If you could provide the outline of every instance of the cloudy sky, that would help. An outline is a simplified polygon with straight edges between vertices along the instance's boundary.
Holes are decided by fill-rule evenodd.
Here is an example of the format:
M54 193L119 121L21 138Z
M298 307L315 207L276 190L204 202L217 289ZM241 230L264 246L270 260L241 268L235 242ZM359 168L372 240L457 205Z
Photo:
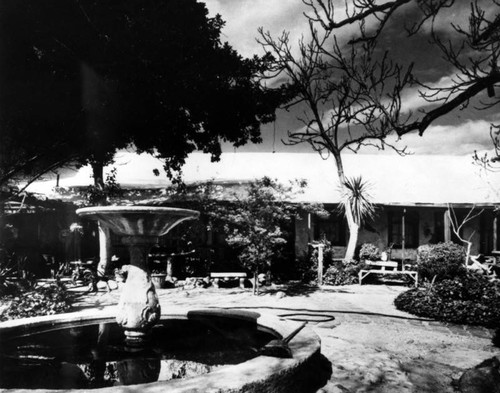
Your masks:
M261 26L275 37L283 31L289 31L293 44L303 35L307 36L307 26L303 13L309 9L299 0L205 0L211 15L221 14L226 23L222 36L245 57L264 53L256 40L258 34L257 29ZM425 133L423 137L416 135L407 135L396 144L401 147L407 146L410 151L416 154L436 154L467 155L477 151L490 150L492 146L489 134L490 123L500 120L499 110L479 111L474 109L475 102L471 102L467 109L457 110L436 122ZM449 81L453 74L453 69L442 60L440 52L433 46L428 43L430 29L426 29L417 37L407 39L401 28L403 21L412 19L414 9L408 7L396 15L392 24L388 25L382 43L383 47L389 49L392 56L402 62L415 62L415 70L421 80L434 85L441 85ZM286 146L280 141L285 138L288 130L293 131L302 126L296 119L298 113L293 110L289 112L279 111L276 123L263 126L264 145L246 145L236 151L266 151L291 152L310 151L309 145ZM457 1L458 5L442 14L436 24L437 28L444 38L451 37L451 22L466 27L469 9L469 1ZM409 88L404 93L403 107L414 112L430 107L420 99L416 88ZM225 151L234 151L233 147L226 145ZM343 12L342 6L338 12L339 18ZM491 2L485 1L486 11ZM372 154L374 150L367 150L361 151Z

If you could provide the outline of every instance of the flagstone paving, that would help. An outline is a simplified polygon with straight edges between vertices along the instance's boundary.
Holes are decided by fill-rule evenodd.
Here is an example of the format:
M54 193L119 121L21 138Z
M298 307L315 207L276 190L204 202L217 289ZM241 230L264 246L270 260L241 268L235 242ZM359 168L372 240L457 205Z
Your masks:
M277 286L265 287L259 296L253 296L250 290L231 288L162 289L157 291L163 311L168 310L169 305L196 308L216 307L249 309L273 314L284 318L307 321L309 326L321 337L325 373L329 380L318 392L453 392L455 383L463 372L484 360L500 354L500 349L492 346L493 331L485 328L450 324L419 318L396 309L393 303L395 296L409 288L399 286L377 285L314 288L299 286ZM109 292L87 293L79 292L74 305L79 309L93 307L102 308L117 305L120 289Z

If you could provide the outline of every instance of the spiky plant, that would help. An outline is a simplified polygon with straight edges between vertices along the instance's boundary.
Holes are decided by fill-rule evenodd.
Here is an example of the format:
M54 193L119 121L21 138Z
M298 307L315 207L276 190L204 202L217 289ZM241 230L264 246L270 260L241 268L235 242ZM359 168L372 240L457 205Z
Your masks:
M375 213L375 206L371 201L371 197L368 191L370 185L360 177L347 178L341 189L341 202L339 207L344 213L347 219L349 228L349 240L346 252L345 259L351 261L354 257L355 249L357 244L359 229L363 222L374 217Z
M375 214L375 206L371 201L371 197L369 193L370 184L359 176L357 177L347 178L341 191L341 202L340 206L344 211L349 208L356 224L361 225L365 220L372 219Z

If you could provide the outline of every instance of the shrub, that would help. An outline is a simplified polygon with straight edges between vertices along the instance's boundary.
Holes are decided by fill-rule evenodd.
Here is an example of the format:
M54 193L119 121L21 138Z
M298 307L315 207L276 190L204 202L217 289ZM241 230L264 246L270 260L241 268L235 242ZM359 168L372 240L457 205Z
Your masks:
M323 283L330 285L349 285L357 282L359 270L363 268L366 264L356 261L347 261L335 259L335 250L327 240L323 239L322 242L324 244L323 255ZM318 250L315 248L310 250L310 254L304 254L297 259L297 267L302 281L308 283L317 283L318 279Z
M30 317L44 315L48 315L65 312L71 310L71 305L65 287L61 284L56 284L48 287L44 287L33 289L11 296L4 297L2 300L7 303L10 303L8 307L1 312L0 321Z
M451 322L486 326L491 327L500 326L500 296L498 284L480 275L473 273L469 273L463 276L444 280L432 286L426 285L421 288L412 289L401 294L395 299L395 304L398 309L420 316Z
M4 247L0 246L0 296L4 296L14 292L15 290L15 285L12 281L10 277L15 275L15 273L17 262L13 253L7 251Z
M414 288L398 295L394 302L397 309L411 313L419 316L435 318L442 306L442 300L433 292L424 288Z
M315 263L311 256L313 255L306 253L302 253L296 260L296 269L300 280L305 283L309 283L314 282L317 278L317 258L315 258Z
M470 273L459 278L443 280L434 286L434 290L438 296L445 300L460 300L484 302L497 296L497 286L495 283L491 283L486 277L479 274Z
M465 253L464 247L451 242L446 242L433 245L428 245L420 246L417 251L417 267L419 275L421 279L431 281L435 278L438 281L446 279L451 279L465 275L466 269L464 265Z
M343 261L334 261L327 269L323 276L323 283L330 285L350 285L358 282L358 274L364 265L364 264L357 261Z
M362 260L369 260L373 261L381 259L380 258L380 251L378 247L371 243L365 243L360 247L359 258Z

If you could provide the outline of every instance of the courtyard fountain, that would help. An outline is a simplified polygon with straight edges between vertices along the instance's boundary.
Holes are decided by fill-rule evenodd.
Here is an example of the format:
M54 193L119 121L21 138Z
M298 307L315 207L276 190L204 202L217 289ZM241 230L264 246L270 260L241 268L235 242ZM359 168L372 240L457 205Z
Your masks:
M258 392L263 390L277 392L296 391L300 381L307 383L299 391L315 388L311 381L317 376L314 368L320 358L320 344L317 336L303 324L252 311L217 309L188 309L171 306L162 312L157 294L147 267L147 257L150 247L158 242L158 238L183 221L195 219L200 213L192 210L162 207L137 206L133 207L105 206L78 209L77 213L82 217L95 220L122 237L130 252L130 267L116 312L93 310L84 313L64 314L0 323L0 389L11 391L30 389L92 389L109 393L119 385L142 385L135 387L144 392L166 390L173 392L217 391L222 392Z
M148 335L152 326L160 319L161 311L154 284L152 283L147 261L148 252L153 245L157 244L159 237L165 235L173 228L184 221L194 219L199 216L199 212L191 210L175 208L139 206L135 207L106 206L77 209L77 215L95 220L115 233L122 236L122 242L129 247L130 259L130 265L127 278L120 299L116 318L119 325L123 327L126 338L126 342L130 345L141 345Z

